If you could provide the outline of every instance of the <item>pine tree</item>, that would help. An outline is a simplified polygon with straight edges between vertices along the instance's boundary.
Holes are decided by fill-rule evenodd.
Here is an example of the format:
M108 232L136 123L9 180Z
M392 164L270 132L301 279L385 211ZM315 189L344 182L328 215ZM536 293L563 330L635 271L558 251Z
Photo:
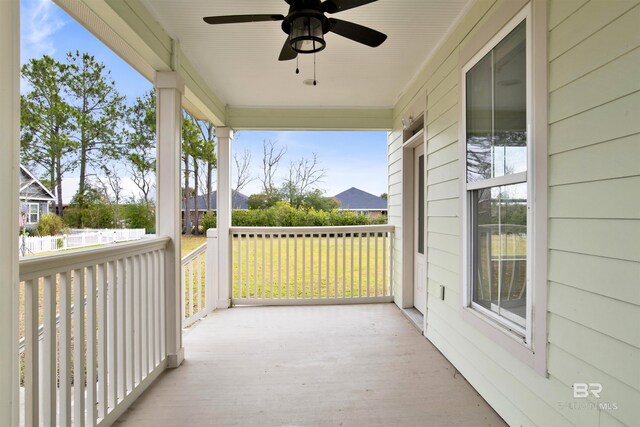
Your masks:
M21 153L23 161L36 164L44 169L46 175L55 189L56 196L55 211L59 216L63 216L63 208L62 182L65 174L75 169L77 162L75 154L77 143L69 138L69 134L75 130L72 119L73 109L66 101L64 95L68 67L45 55L38 59L32 59L22 67L21 72L22 77L28 84L27 92L21 97Z
M67 54L67 65L64 81L69 102L72 106L76 132L72 135L79 149L79 184L77 201L79 206L84 207L84 195L87 184L87 177L90 173L89 168L99 171L104 161L118 156L122 151L121 135L119 133L120 125L125 114L124 97L119 94L109 71L105 69L105 65L96 61L92 54L76 52Z
M182 122L182 154L184 181L183 197L185 205L184 218L184 222L185 234L190 235L192 227L190 201L192 196L190 187L192 158L197 158L199 149L202 144L197 127L191 118L188 114L184 114ZM196 184L195 194L193 194L194 201L197 201L197 179L195 179ZM196 208L196 217L197 215L197 206Z

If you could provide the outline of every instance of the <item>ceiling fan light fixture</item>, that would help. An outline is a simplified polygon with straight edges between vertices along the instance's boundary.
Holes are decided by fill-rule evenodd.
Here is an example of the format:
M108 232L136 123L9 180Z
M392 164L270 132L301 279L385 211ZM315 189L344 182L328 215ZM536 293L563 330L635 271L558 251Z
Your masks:
M304 54L317 53L324 49L326 45L324 38L323 24L322 20L314 16L302 15L291 20L291 29L289 41L291 48L296 52Z

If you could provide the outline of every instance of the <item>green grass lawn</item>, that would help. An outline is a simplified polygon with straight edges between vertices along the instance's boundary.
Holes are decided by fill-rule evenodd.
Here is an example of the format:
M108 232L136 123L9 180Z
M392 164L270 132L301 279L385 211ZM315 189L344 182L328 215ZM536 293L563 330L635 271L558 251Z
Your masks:
M388 294L389 280L389 266L385 264L385 256L388 260L388 248L383 248L389 241L380 237L355 237L337 238L315 237L312 242L310 238L298 239L275 238L248 237L244 236L240 239L235 238L233 242L233 298L286 298L293 299L358 297L363 296L380 296ZM185 289L185 314L197 311L197 304L200 298L204 299L204 272L198 277L197 263L193 262L185 271L186 281L192 280L191 290ZM182 243L182 251L183 257L205 242L205 237L183 236ZM200 261L201 273L204 271L204 257ZM189 310L190 305L194 311Z
M181 242L182 246L181 256L183 257L187 255L204 243L206 242L206 236L200 235L202 236L184 236L183 234Z
M390 285L384 276L388 273L388 266L384 267L383 254L383 238L370 237L368 243L366 236L361 239L348 237L344 239L324 236L320 238L298 238L296 243L292 237L287 243L286 238L278 239L242 238L240 243L236 237L233 243L233 298L335 298L382 295L384 294L384 285Z

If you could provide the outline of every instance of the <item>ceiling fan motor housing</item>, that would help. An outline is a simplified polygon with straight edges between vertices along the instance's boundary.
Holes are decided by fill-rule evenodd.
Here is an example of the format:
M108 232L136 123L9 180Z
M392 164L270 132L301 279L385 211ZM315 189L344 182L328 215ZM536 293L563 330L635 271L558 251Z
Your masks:
M282 22L282 30L289 35L289 42L292 49L297 52L306 54L319 52L327 46L323 36L331 30L331 21L323 14L320 0L291 0L289 13Z
M283 0L290 6L287 16L279 14L260 14L216 16L207 16L203 18L205 22L212 25L275 21L282 21L281 27L288 37L283 46L278 59L284 61L295 59L299 53L306 54L319 52L326 47L325 34L331 32L348 39L370 47L378 47L386 40L387 36L379 31L351 22L333 18L329 18L324 14L333 14L365 5L378 0Z

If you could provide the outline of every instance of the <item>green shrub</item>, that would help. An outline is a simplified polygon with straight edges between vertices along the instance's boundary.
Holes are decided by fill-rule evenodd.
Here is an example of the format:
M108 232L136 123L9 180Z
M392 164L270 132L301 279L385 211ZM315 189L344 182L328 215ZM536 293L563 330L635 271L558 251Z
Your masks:
M22 236L28 237L32 236L37 235L37 230L35 231L29 228L24 227L20 227L19 230L19 234Z
M153 205L148 205L143 202L138 203L132 203L124 206L124 220L127 228L131 228L135 229L144 228L147 233L153 233L155 230L155 209Z
M232 216L232 225L238 227L293 227L316 226L340 226L382 224L387 224L387 216L372 218L368 216L350 211L327 210L317 210L313 208L294 208L287 203L281 201L266 209L234 210ZM215 227L215 213L206 213L204 223L209 220L211 225L205 228Z
M269 208L273 206L281 200L279 194L266 195L268 194L254 194L248 197L247 204L250 210L259 209L265 209Z
M37 224L37 229L38 235L43 236L52 236L60 234L64 228L64 224L62 219L58 216L54 214L46 214L41 216Z
M328 211L311 208L293 208L289 203L280 201L273 206L266 209L234 210L232 214L232 225L236 227L298 227L321 226L345 226L360 225L387 224L387 217L384 215L372 218L366 215L348 211L341 211L335 210ZM201 226L204 233L210 228L217 228L217 216L215 211L208 211L203 217Z
M203 217L201 222L202 232L206 234L207 230L211 228L216 228L217 224L217 219L216 212L214 211L210 211L205 213Z
M92 204L85 207L81 207L78 205L71 205L64 209L64 223L71 228L115 228L114 219L114 213L112 208L106 204Z

